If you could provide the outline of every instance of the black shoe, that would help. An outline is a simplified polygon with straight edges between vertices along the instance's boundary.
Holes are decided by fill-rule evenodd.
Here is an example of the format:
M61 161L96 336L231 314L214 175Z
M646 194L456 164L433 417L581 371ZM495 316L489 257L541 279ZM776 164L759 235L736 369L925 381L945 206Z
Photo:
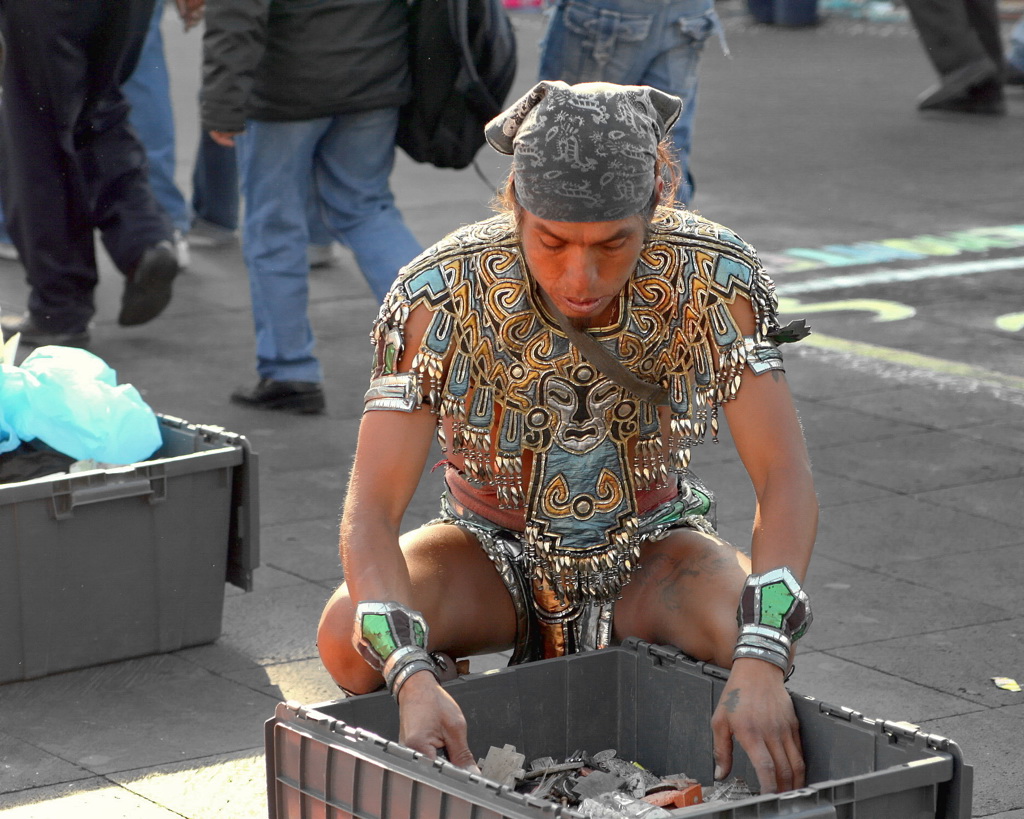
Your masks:
M146 323L155 318L165 309L171 300L173 280L181 269L176 249L171 241L165 240L145 251L135 271L128 276L124 289L118 323L123 326L132 326Z
M934 106L931 110L994 116L1001 116L1006 114L1006 106L1005 97L1002 85L998 80L993 80L971 88L962 97L949 100L941 105Z
M1000 77L998 68L989 60L978 60L943 76L940 83L927 91L919 98L918 105L919 110L953 110L964 111L964 104L969 104L975 89L993 84L999 84ZM972 111L976 113L990 113L982 111Z
M1007 63L1004 73L1004 84L1009 85L1020 86L1024 85L1024 70L1012 64Z
M230 395L231 401L236 404L262 410L272 410L308 414L317 414L324 411L326 404L321 384L316 382L294 381L281 381L264 378L252 389L240 388Z
M21 333L21 342L30 346L42 346L53 345L73 347L83 347L87 345L90 339L88 331L72 332L52 332L43 330L37 326L30 313L26 313L22 316L7 316L0 318L0 328L5 341L17 333Z

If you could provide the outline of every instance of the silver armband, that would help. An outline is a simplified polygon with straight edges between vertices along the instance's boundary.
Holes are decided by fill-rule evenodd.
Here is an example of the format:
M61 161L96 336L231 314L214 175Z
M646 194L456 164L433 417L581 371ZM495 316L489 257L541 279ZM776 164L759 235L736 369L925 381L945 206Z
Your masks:
M420 378L418 374L410 372L378 377L371 380L370 385L364 396L364 412L375 410L392 410L411 412L419 408L422 404L423 398L420 391Z
M772 370L785 371L782 355L775 343L767 339L757 341L751 336L744 336L743 342L746 353L746 361L755 375L761 375Z

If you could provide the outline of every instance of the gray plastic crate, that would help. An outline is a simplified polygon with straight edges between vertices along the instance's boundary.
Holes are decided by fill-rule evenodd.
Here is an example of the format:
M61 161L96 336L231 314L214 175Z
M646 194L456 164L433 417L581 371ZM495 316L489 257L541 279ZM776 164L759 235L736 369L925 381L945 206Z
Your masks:
M50 476L0 485L0 674L0 683L211 642L219 637L226 581L251 591L253 570L259 562L257 459L244 437L218 427L199 425L160 414L161 447L150 460L129 466Z
M611 748L660 775L684 772L708 785L713 777L711 717L727 676L723 669L691 661L677 651L631 640L619 647L468 676L445 685L466 714L471 748L478 759L491 747L512 744L529 759ZM354 818L365 819L530 819L580 816L573 810L527 796L441 761L433 762L394 741L398 735L397 707L385 692L304 707L294 703L281 703L266 728L269 819ZM971 804L972 768L964 763L957 745L948 739L922 733L907 724L869 719L858 713L794 693L808 769L808 786L797 791L679 809L680 817L798 817L802 819L969 819ZM754 784L758 779L738 745L733 772Z

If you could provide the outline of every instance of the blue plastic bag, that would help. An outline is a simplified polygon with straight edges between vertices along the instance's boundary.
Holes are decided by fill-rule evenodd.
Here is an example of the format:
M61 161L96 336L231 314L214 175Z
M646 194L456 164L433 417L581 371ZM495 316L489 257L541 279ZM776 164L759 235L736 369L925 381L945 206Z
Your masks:
M117 385L115 372L100 358L82 349L58 346L44 346L36 349L18 366L4 364L0 370L0 452L17 447L8 445L10 440L30 441L37 438L54 449L78 460L93 459L101 463L125 465L148 459L161 445L162 440L156 415L131 384ZM11 437L3 441L4 429L9 429Z

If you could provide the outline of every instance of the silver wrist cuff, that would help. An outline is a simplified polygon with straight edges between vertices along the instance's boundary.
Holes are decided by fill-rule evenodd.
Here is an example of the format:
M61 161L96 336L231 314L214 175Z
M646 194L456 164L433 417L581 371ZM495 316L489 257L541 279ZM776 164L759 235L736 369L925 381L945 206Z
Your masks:
M788 656L784 656L776 651L763 648L740 644L735 648L733 659L735 660L743 658L751 658L763 660L772 663L781 669L788 680L790 673L790 665Z
M439 682L439 677L436 665L433 660L427 653L423 651L423 656L418 656L407 655L404 661L400 661L395 667L391 676L386 679L388 689L398 703L399 692L409 678L420 671L429 671Z

